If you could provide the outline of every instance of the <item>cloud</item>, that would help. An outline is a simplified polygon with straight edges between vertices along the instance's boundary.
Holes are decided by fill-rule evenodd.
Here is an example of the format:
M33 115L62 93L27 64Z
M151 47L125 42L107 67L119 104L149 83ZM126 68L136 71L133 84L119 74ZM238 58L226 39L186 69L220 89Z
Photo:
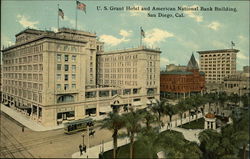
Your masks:
M13 40L12 42L10 38L2 34L1 35L1 49L4 45L5 47L8 46L14 45L14 44Z
M250 58L248 57L242 53L241 52L237 54L237 58L241 59L242 60L248 60Z
M124 37L127 37L131 36L132 32L131 30L127 31L122 29L123 30L120 30L119 34Z
M191 11L182 11L186 14L187 14L188 17L195 19L196 22L202 22L203 20L203 16L195 14L199 12L195 11L189 10ZM185 6L185 5L182 7L195 8L200 6L197 5L189 6Z
M101 41L108 45L113 46L119 45L119 44L123 42L127 42L131 40L129 39L125 39L125 37L120 38L120 39L111 35L104 35L106 34L100 36L100 41Z
M32 28L37 29L37 27L35 25L39 23L38 21L33 21L27 20L30 18L23 15L18 14L17 17L18 20L17 20L24 28L28 27Z
M106 44L111 46L115 46L121 44L121 43L130 41L131 40L126 38L132 35L132 31L131 30L127 31L127 30L122 29L119 31L119 35L123 36L121 37L123 38L118 38L111 35L108 35L104 34L100 36L100 41L104 42Z
M216 31L217 30L221 27L221 24L219 22L213 21L215 22L210 23L207 27L211 29Z
M71 26L75 26L75 20L70 19L68 16L64 16L64 20L70 23Z
M227 48L230 46L228 45L229 46L225 45L225 43L215 40L211 42L212 45L217 48Z
M161 57L160 60L160 67L161 69L165 69L166 67L166 65L170 64L174 64L177 62L167 59L169 58L163 57Z
M185 40L187 39L183 39L179 37L175 38L177 39L179 43L177 43L189 49L194 50L198 50L200 47L197 43L192 41L189 39Z
M174 34L172 33L167 32L167 31L156 28L153 29L145 33L145 38L143 40L146 44L150 45L154 45L154 44L162 42L166 40L167 38L174 37Z
M248 38L244 37L246 36L240 35L239 34L238 38L242 44L242 42L248 42Z

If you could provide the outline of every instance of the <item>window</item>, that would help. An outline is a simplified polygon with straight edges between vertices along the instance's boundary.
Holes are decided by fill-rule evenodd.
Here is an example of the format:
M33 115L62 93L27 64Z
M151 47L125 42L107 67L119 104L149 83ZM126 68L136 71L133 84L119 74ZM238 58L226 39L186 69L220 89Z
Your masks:
M64 65L64 71L68 71L69 69L69 65Z
M72 72L75 72L76 70L76 65L72 65Z
M61 62L61 55L59 54L57 54L57 62Z
M68 75L66 73L65 76L64 80L67 81L68 81Z
M72 89L75 89L76 88L76 84L72 84Z
M72 62L76 62L76 55L73 55L72 58Z
M69 89L69 85L68 84L64 84L64 90L68 90Z
M72 80L75 81L76 79L76 74L72 74Z
M61 74L57 74L57 79L58 81L61 80Z
M57 90L60 90L61 88L61 84L57 84Z
M61 64L57 64L57 70L60 71L61 71Z
M65 62L69 61L68 60L68 55L65 55L64 58Z

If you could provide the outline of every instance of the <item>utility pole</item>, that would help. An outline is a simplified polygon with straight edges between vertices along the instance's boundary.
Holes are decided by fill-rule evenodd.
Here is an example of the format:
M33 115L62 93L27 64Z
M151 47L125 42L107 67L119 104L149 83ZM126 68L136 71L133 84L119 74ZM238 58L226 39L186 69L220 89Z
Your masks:
M85 133L83 131L82 135L83 139L83 148L85 144L84 145L84 141Z
M89 146L90 148L89 143L89 124L87 124L87 134L88 138L87 149L88 154L89 152Z

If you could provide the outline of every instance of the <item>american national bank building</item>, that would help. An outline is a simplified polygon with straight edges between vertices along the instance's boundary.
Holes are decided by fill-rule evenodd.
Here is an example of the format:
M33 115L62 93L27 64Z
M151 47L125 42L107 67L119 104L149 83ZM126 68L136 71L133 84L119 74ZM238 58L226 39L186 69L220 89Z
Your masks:
M103 43L97 40L97 36L92 33L64 28L60 28L58 32L47 31L31 29L26 29L16 35L16 44L2 50L3 56L3 63L2 70L3 76L2 81L3 85L1 102L6 106L21 112L25 114L32 119L45 126L55 126L64 123L65 121L81 119L89 116L102 117L109 112L111 112L114 106L119 107L119 112L122 113L130 107L137 109L141 109L151 105L159 99L160 89L159 76L160 78L160 55L161 51L158 49L147 48L143 46L136 48L106 52L103 51Z

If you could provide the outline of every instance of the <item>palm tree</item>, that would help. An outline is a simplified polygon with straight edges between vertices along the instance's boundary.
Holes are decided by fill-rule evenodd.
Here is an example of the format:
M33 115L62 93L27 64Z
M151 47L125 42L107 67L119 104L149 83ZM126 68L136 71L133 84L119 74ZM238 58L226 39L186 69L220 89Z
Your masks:
M211 104L214 103L214 98L213 100L214 94L212 93L208 94L205 95L206 101L207 104L208 102L209 106L209 112L211 112Z
M146 128L149 130L151 128L151 124L155 123L156 122L156 118L155 115L154 115L150 112L144 109L143 110L139 110L141 115L142 115L142 119L143 118L146 125Z
M224 92L223 92L219 94L218 99L220 106L221 107L224 109L225 102L228 100L228 97L226 93Z
M203 153L203 158L207 158L216 159L218 158L218 151L217 151L220 147L220 140L221 134L217 132L214 130L206 129L208 130L205 130L200 133L198 139L199 137L200 144L200 148Z
M200 149L198 144L195 142L188 142L183 146L185 147L184 152L184 158L193 159L200 159L202 155L202 153Z
M182 101L178 102L179 103L175 106L177 106L177 111L179 116L181 120L181 128L182 126L182 120L184 112L186 111L183 105L183 101Z
M186 108L188 109L189 113L189 122L190 124L191 110L195 107L193 106L194 104L194 99L192 98L187 98L185 101Z
M198 114L197 116L200 106L204 104L203 103L202 96L198 95L197 95L193 97L193 103L192 104L194 105L192 105L195 110L196 120L197 122L198 120L197 121L198 118Z
M140 114L139 113L135 111L131 108L129 113L123 115L123 120L125 121L125 125L123 126L127 129L127 133L130 139L130 159L132 159L134 156L134 142L136 133L140 132L141 128L140 121L141 123L141 119L142 119Z
M137 138L139 140L137 140L139 144L141 149L143 149L146 155L144 155L148 157L146 158L153 159L153 156L156 152L155 148L157 144L157 142L159 135L159 131L157 129L149 128L145 127L147 128L143 128L141 132L139 134Z
M165 103L167 104L165 105L163 113L166 115L168 115L170 120L169 122L170 130L171 132L171 130L172 124L171 126L172 118L172 117L175 113L176 115L177 109L174 105L173 105L169 103Z
M113 148L114 146L113 153L113 158L115 159L117 156L117 145L118 131L124 126L124 122L123 118L117 113L111 112L108 114L108 117L104 119L101 127L103 129L108 129L113 131L113 136L112 134L113 140Z
M235 105L236 107L237 105L240 100L239 101L240 98L238 94L234 93L232 93L229 97L231 103L232 101Z
M157 102L153 104L153 106L151 108L154 113L157 114L157 118L159 125L160 127L162 122L161 121L162 114L163 114L166 101L167 100L160 100L162 101L156 100Z

